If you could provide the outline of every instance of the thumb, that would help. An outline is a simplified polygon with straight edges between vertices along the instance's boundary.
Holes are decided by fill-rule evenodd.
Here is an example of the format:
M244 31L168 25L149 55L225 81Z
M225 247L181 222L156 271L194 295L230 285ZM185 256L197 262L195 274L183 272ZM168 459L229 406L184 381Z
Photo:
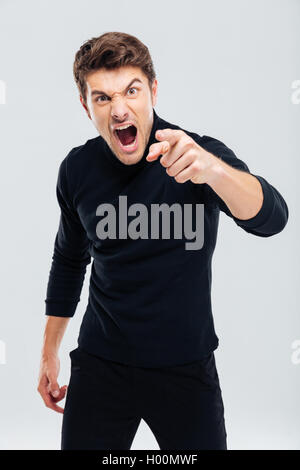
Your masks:
M59 396L60 390L59 386L56 379L52 378L53 379L50 379L49 387L51 395L56 398L57 397Z

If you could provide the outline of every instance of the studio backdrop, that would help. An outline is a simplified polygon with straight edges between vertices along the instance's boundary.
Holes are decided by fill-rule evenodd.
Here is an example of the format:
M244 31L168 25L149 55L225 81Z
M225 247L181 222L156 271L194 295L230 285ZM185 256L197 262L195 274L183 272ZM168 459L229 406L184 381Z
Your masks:
M218 237L212 265L212 306L216 331L220 342L215 354L223 397L229 449L300 449L300 403L299 228L297 204L299 199L300 101L300 0L191 0L139 1L123 2L59 0L0 0L0 52L1 258L0 373L0 449L59 449L62 415L46 408L37 390L39 366L45 320L45 298L54 240L58 228L59 214L55 188L59 165L71 149L98 135L82 107L72 73L74 55L84 41L110 31L121 31L137 36L150 50L158 80L158 96L155 111L164 119L192 132L221 139L247 165L252 173L263 176L281 192L289 208L289 220L283 231L271 237L263 238L245 232L224 213L220 214ZM88 296L89 265L77 310L69 325L60 348L59 386L68 383L70 372L69 350L76 348L78 333ZM142 420L131 449L158 449L158 444L146 423Z

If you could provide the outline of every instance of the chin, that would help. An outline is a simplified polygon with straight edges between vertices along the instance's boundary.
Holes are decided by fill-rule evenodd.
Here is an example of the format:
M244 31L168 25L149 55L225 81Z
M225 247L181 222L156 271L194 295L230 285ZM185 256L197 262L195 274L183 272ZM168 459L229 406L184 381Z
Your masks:
M135 156L131 155L133 156L128 155L126 156L118 154L117 153L117 158L123 163L127 165L132 165L136 163L141 160L143 155Z

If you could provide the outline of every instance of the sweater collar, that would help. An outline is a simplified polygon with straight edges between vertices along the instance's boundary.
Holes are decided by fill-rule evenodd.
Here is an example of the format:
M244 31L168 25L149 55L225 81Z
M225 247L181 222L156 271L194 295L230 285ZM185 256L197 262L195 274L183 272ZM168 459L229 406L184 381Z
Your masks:
M100 136L100 140L104 145L104 154L109 162L115 167L120 169L122 171L128 171L140 168L144 166L147 162L146 157L148 154L150 145L158 140L155 139L155 133L158 128L159 124L162 120L160 118L153 107L153 121L150 136L142 158L136 163L129 165L127 165L120 161L116 155L112 151L105 140Z

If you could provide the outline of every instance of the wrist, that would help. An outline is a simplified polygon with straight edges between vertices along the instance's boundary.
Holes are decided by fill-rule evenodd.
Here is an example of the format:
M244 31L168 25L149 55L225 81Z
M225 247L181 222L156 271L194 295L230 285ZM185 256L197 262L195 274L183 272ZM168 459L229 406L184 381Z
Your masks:
M216 183L223 178L226 171L226 170L223 164L222 166L222 161L217 157L213 155L212 156L211 162L207 170L206 179L206 183L211 187Z
M54 347L44 347L41 354L42 360L47 360L52 358L52 359L57 357L58 355L58 348Z

